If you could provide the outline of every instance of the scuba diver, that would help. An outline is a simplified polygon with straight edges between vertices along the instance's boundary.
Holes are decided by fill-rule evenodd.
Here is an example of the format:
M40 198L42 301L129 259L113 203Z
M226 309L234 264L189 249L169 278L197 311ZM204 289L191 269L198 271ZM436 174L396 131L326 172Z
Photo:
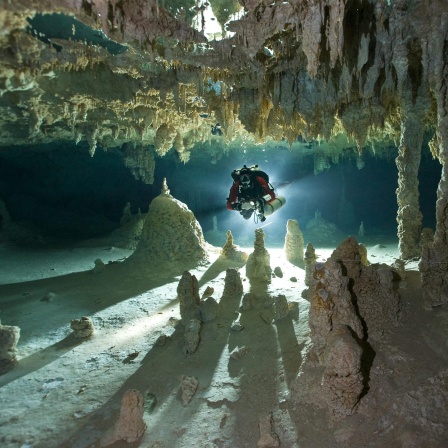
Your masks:
M232 171L231 175L234 181L227 199L227 209L238 211L246 220L250 218L255 211L254 220L258 219L262 222L266 221L266 216L271 214L283 206L286 201L284 197L276 197L272 186L269 182L269 177L264 171L260 171L257 164L249 168L245 165L241 169Z

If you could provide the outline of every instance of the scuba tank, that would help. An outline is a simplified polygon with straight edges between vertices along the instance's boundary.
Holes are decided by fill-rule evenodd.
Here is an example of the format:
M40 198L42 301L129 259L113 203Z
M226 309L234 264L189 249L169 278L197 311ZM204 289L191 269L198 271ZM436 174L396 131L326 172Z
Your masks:
M280 209L286 203L286 199L282 196L277 196L273 201L269 203L264 206L264 216L268 216L272 214L276 211Z

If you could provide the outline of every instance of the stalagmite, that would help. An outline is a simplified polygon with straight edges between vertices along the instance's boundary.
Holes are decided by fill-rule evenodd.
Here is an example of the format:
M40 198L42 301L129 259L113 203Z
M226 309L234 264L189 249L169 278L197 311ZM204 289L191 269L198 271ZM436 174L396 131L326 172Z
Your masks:
M396 291L394 285L394 275L392 269L385 267L378 268L372 265L365 265L363 258L363 252L354 237L349 237L341 243L331 255L330 260L337 261L343 268L350 281L350 292L356 301L357 311L369 338L374 339L380 339L386 333L390 331L398 324L401 310L400 296Z
M132 261L136 260L159 264L165 262L182 261L189 264L197 263L208 258L207 249L201 226L187 206L173 197L169 192L165 179L160 194L150 203L139 242L135 252L128 260Z
M229 229L226 234L226 242L221 251L221 256L230 260L242 263L246 262L248 258L248 254L237 247L234 243L233 236Z
M317 259L313 245L310 243L308 243L307 246L305 253L304 259L305 267L305 285L308 286L310 285L310 279L313 268L315 263Z
M408 259L416 257L420 257L420 246L419 241L421 230L422 216L419 206L418 176L423 138L423 133L424 129L420 120L416 117L409 116L402 125L402 131L398 157L396 159L396 163L398 170L398 184L397 193L398 211L397 216L399 244L400 254L403 259Z
M304 239L297 220L288 219L287 224L287 232L286 232L284 249L286 256L287 260L291 263L302 267L304 264Z
M232 268L228 268L226 271L225 284L223 294L223 296L232 296L242 294L243 290L243 286L240 274L236 269Z
M199 383L198 379L194 377L190 377L183 375L181 378L180 390L181 392L181 397L183 405L184 406L188 405L192 399L197 390Z
M177 289L177 296L179 301L181 320L184 325L187 326L191 319L198 319L200 315L199 308L200 303L199 288L197 278L188 271L185 271L180 280Z
M274 298L274 309L275 315L274 320L278 320L282 319L288 315L289 311L289 306L288 301L285 295L278 295L278 296Z
M200 311L200 319L202 322L206 322L214 320L218 315L220 310L220 306L218 302L212 297L208 297L205 299L201 299L199 307Z
M200 337L201 321L198 319L190 319L186 326L184 334L185 339L184 354L192 354L196 351L200 341Z
M92 268L92 273L96 274L100 274L105 271L106 267L106 266L102 260L100 259L96 259L94 262L95 265L93 269Z
M272 270L270 266L270 256L264 245L264 239L265 235L262 229L256 229L255 234L254 251L249 255L248 260L246 266L246 275L250 280L271 281Z

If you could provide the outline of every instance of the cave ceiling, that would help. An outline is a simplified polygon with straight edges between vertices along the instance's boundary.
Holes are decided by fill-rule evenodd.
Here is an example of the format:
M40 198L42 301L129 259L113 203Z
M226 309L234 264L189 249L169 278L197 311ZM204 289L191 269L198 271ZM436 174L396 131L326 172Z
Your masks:
M17 0L1 2L0 17L0 147L7 147L63 141L87 142L92 156L97 147L108 148L130 145L149 148L161 157L173 149L182 162L187 162L193 150L215 161L228 151L255 144L271 147L300 145L304 151L326 152L336 159L346 148L357 154L367 147L382 156L398 144L403 127L409 118L420 124L431 140L430 147L435 157L441 152L440 125L447 122L448 0L228 0L165 0ZM207 32L207 22L219 22L219 32ZM211 8L215 16L211 20L203 14Z

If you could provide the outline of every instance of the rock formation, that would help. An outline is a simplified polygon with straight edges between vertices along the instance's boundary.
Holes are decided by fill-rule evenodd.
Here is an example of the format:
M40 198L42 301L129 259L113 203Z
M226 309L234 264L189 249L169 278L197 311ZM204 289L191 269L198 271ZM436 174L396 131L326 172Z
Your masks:
M317 259L313 245L309 243L308 242L304 257L305 269L305 285L308 286L310 285L310 279L311 273L314 267L314 265Z
M240 150L242 141L276 146L299 146L313 155L316 174L337 163L344 149L357 147L357 167L362 168L362 151L369 146L378 155L391 155L391 148L398 141L397 221L402 258L419 257L421 221L417 176L421 146L425 132L430 136L430 152L442 163L441 180L438 188L437 221L433 247L425 249L421 270L427 306L445 305L448 264L446 160L448 139L446 36L448 31L446 0L410 1L315 0L311 2L250 0L215 11L223 30L219 38L206 33L202 7L179 9L175 2L125 0L44 3L38 0L3 2L0 18L2 29L0 75L0 146L5 147L62 141L82 142L93 157L98 147L108 150L119 150L126 165L136 177L150 184L154 177L154 153L161 157L173 149L180 161L187 164L192 151L202 151L214 162L229 149ZM166 241L156 248L151 228L159 224L153 215L144 232L144 241L138 252L151 252L154 258L191 257L196 260L205 256L201 231L193 224L193 240L179 232L194 220L186 212L181 226L173 229L174 247L167 247ZM320 228L330 238L338 231L328 223ZM210 134L210 128L220 122L221 135ZM167 197L153 203L168 211ZM183 209L180 203L170 202L171 209ZM58 34L54 23L66 24ZM230 18L229 13L235 10L241 14Z
M213 297L209 297L205 299L201 299L199 307L200 311L200 319L202 322L206 322L214 320L218 316L220 309L220 305Z
M349 278L343 275L342 266L336 261L329 259L325 264L317 263L314 267L309 291L308 295L310 300L309 322L313 344L312 349L313 353L321 363L325 362L325 353L328 343L328 339L335 325L344 325L350 328L360 340L364 338L364 332L360 318L353 302L351 293L349 289Z
M229 229L226 234L226 242L221 251L221 256L227 259L241 263L245 263L248 259L248 255L246 252L239 250L237 246L234 244L233 235Z
M374 339L380 339L383 334L388 332L398 325L400 316L401 307L399 294L395 290L394 283L394 276L392 270L387 267L376 269L372 266L363 267L361 277L353 284L353 292L355 293L359 312L365 323L369 338Z
M200 303L199 288L197 278L188 271L185 271L182 276L178 284L177 291L177 297L179 301L181 320L182 324L186 326L188 325L191 319L199 319L200 313L199 307Z
M331 260L337 261L344 268L351 283L351 293L354 294L357 308L366 328L369 338L378 339L383 333L388 331L398 324L400 309L401 309L400 298L394 287L394 276L392 270L386 266L386 267L365 266L362 261L362 257L357 240L353 237L349 237L341 243L331 256Z
M74 333L73 333L76 338L87 338L93 335L94 331L94 326L92 321L89 317L83 316L80 320L76 319L72 320L70 326Z
M313 268L308 293L310 303L309 322L312 344L304 369L309 369L317 365L319 369L314 375L322 375L322 383L307 386L311 395L307 400L317 400L321 404L325 402L334 420L354 413L364 390L367 371L362 366L364 352L370 341L379 340L398 323L400 310L399 296L395 290L393 271L387 266L363 265L358 243L354 237L349 237L339 245L325 263L316 263ZM299 376L295 387L299 388L304 387Z
M358 248L361 258L361 262L364 266L368 266L370 263L368 259L368 255L366 246L365 245L360 243L359 245L358 243Z
M134 389L126 391L122 398L119 418L115 426L113 434L103 440L101 446L107 446L115 443L119 441L123 441L127 443L134 443L140 440L144 435L146 428L146 424L143 419L144 411L144 399L142 393Z
M92 270L93 274L99 274L105 271L106 267L106 266L102 260L100 259L96 259L94 262L94 267Z
M155 263L181 261L193 263L198 262L207 258L207 250L201 227L193 214L185 204L172 197L164 179L161 194L152 200L145 221L140 239L132 259L138 258L149 262Z
M434 242L434 234L433 229L425 227L424 229L423 227L420 237L420 249L422 250L423 247L428 246Z
M243 286L240 274L236 269L232 268L228 268L226 271L225 284L223 293L223 297L228 296L233 296L242 294L243 290Z
M65 140L87 143L92 156L99 145L104 148L122 148L123 158L135 176L149 183L153 181L154 151L161 157L173 147L182 162L187 162L195 144L213 141L222 153L243 137L259 142L271 138L280 143L291 144L300 136L321 142L315 153L315 171L319 172L340 155L338 140L343 135L345 148L356 145L360 153L366 145L374 146L376 152L389 152L390 142L399 141L398 222L403 257L414 254L420 224L416 176L423 132L432 132L431 151L443 164L446 150L446 54L444 50L447 28L445 0L388 2L328 0L309 2L289 2L245 1L243 13L226 24L226 30L233 35L206 38L204 27L196 27L202 8L181 11L173 4L149 0L143 5L136 0L87 2L61 1L56 5L44 5L38 0L6 2L1 11L2 31L0 76L2 80L0 126L3 146ZM225 142L209 132L218 120L225 135ZM58 35L53 26L55 21L66 21L66 32ZM442 200L446 199L443 179L439 189ZM95 40L95 32L104 34L102 42ZM210 156L216 160L216 149L209 148ZM21 115L19 104L29 113ZM212 79L220 81L219 91ZM78 33L82 27L89 36ZM351 33L354 22L358 31Z
M181 382L180 386L181 396L183 407L189 404L197 390L199 383L196 377L190 377L183 375L181 378Z
M264 233L262 229L256 229L255 234L254 251L249 255L246 267L246 276L251 280L267 281L268 282L271 280L272 270L270 266L270 256L264 245Z
M283 295L278 295L280 296L275 297L273 307L274 305L274 319L277 320L282 319L288 315L289 311L289 307L287 298Z
M187 325L186 324L184 335L185 339L184 354L191 354L195 353L200 341L200 337L201 321L198 319L190 319Z
M402 124L401 137L398 156L396 160L399 175L397 192L398 210L397 216L398 226L399 247L401 256L404 260L420 256L420 247L419 240L421 231L422 215L419 206L418 177L418 171L420 163L424 127L412 113Z
M17 344L19 340L20 336L20 328L16 326L8 326L0 324L0 375L5 373L14 368L18 361L16 357L17 353Z
M280 442L278 437L274 430L274 427L272 415L268 415L260 418L259 423L260 434L260 438L257 444L257 447L262 448L272 448L280 446Z
M322 392L329 408L333 416L337 419L353 413L364 388L364 379L361 369L362 348L354 338L349 327L342 325L336 325L333 329L328 340L328 345L326 351L325 368L322 380Z
M302 267L304 263L304 239L297 220L288 219L287 224L287 230L286 234L285 239L284 249L287 260L293 264L297 265Z

